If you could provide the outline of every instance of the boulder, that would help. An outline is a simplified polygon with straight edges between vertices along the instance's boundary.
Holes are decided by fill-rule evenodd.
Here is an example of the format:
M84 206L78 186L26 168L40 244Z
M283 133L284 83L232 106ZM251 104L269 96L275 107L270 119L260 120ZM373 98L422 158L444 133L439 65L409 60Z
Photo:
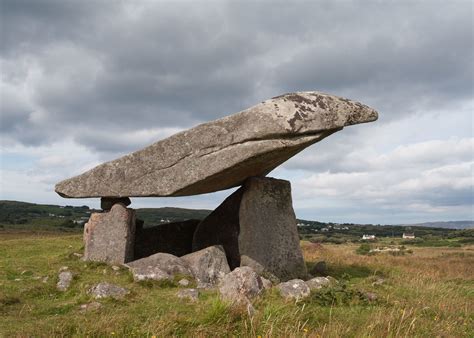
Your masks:
M222 204L198 225L193 240L193 250L198 250L211 245L223 245L231 269L239 266L251 266L258 274L266 276L274 276L283 281L296 278L306 278L307 272L300 246L295 214L292 206L291 187L289 181L260 177L252 177L245 181L243 186L226 199Z
M300 151L349 125L374 121L378 116L376 111L360 103L343 98L318 92L298 92L275 97L243 111L217 120L202 124L159 141L143 149L109 162L104 163L78 176L62 181L56 185L55 190L61 196L71 198L106 197L111 198L165 196L182 196L208 193L241 185L248 177L265 175Z
M121 299L130 292L125 288L112 284L105 282L101 282L90 289L88 293L90 294L96 299L108 298Z
M247 303L261 293L263 288L263 284L259 275L249 267L240 267L225 275L219 284L219 293L224 300L230 301L236 303Z
M135 233L135 211L119 203L113 205L110 210L102 213L92 213L89 220L84 227L84 241L85 245L84 260L105 262L113 264L122 264L133 260L133 256Z
M179 222L167 223L144 228L142 224L137 224L134 248L134 258L137 259L149 256L159 252L169 253L179 257L192 252L192 241L194 232L200 220L188 220Z
M331 283L330 279L325 277L316 277L306 281L306 283L310 289L311 290L321 289L322 287L330 285Z
M177 297L181 299L184 299L189 300L193 302L197 301L199 296L199 291L196 289L182 289L177 292Z
M207 284L214 285L228 273L231 272L222 246L212 246L181 257L182 260L188 265L194 276L198 284Z
M131 200L127 197L118 198L114 198L102 197L101 200L101 209L106 211L111 209L113 205L119 203L124 205L125 207L131 204Z
M326 276L327 274L327 265L325 261L318 261L310 271L310 274L316 276Z
M57 289L60 291L67 291L73 279L73 273L70 271L65 270L67 271L62 271L59 273L57 285Z
M192 276L192 273L185 261L180 258L170 254L164 253L159 253L128 263L127 266L131 270L136 281L149 280L161 280L172 279L175 274Z
M271 289L273 285L273 284L269 279L265 279L267 278L261 276L262 284L264 289Z
M310 295L310 289L304 281L300 279L294 279L289 281L278 284L277 287L279 290L282 297L288 300L293 300L293 299L297 301L305 298Z

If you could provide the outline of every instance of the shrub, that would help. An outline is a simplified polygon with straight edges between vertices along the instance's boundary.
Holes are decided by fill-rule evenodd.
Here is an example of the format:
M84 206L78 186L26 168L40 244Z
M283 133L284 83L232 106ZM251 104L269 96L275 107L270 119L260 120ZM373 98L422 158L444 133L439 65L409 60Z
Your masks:
M356 253L360 255L369 255L372 248L370 244L364 243L360 245L359 248L356 249Z

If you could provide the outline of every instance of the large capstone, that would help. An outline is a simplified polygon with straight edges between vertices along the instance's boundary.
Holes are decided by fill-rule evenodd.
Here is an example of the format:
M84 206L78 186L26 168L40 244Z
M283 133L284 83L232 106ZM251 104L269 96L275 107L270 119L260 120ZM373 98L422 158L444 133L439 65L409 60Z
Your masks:
M214 245L223 245L231 269L240 266L249 266L262 275L276 276L281 280L287 280L297 278L305 278L307 273L300 246L295 214L292 206L291 187L288 181L270 178L254 177L245 181L244 185L224 201L221 205L199 224L194 235L193 244L193 250L197 250Z
M110 210L100 213L93 213L84 228L84 239L85 247L84 260L98 261L116 264L122 264L133 260L135 233L135 210L126 208L123 204L117 203L112 206Z
M208 193L241 185L248 177L265 175L300 151L349 125L374 121L378 116L376 111L363 104L343 98L316 92L298 92L275 97L243 111L223 118L194 127L153 144L143 149L120 158L100 165L80 175L63 181L57 184L55 190L60 196L71 198L104 197L109 198L163 196L181 196Z

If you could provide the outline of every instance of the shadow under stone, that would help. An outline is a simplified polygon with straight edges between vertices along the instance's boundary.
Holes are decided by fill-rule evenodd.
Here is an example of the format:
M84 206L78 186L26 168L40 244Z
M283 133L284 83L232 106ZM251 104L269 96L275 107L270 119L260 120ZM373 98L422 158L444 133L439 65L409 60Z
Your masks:
M193 235L200 220L188 220L179 222L167 223L145 228L143 221L137 219L136 224L136 230L134 248L134 260L135 260L149 256L159 252L172 254L179 257L192 252L192 247Z

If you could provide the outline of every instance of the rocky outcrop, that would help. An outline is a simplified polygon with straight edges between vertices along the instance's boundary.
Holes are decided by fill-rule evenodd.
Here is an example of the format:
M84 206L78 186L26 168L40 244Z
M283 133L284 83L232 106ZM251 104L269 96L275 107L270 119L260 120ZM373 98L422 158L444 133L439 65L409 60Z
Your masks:
M378 116L376 111L360 103L339 97L316 92L298 92L275 97L239 113L200 125L153 144L143 149L120 158L100 165L80 175L58 183L55 189L61 196L71 198L106 197L110 198L164 196L183 196L213 192L241 185L248 177L263 176L308 146L317 142L349 125L374 121Z
M135 237L135 211L120 203L115 203L110 210L100 213L93 213L84 228L84 241L85 245L84 260L88 260L104 262L116 264L122 264L133 260L134 243Z
M189 267L198 283L198 287L209 285L211 286L219 282L230 270L223 248L220 246L212 246L181 257L181 258Z
M193 251L213 245L223 245L231 268L239 266L250 266L258 273L264 275L274 275L281 280L287 280L295 278L305 278L307 273L300 246L295 214L292 205L290 182L269 178L252 177L245 181L244 185L229 197L214 211L198 225L193 240Z

